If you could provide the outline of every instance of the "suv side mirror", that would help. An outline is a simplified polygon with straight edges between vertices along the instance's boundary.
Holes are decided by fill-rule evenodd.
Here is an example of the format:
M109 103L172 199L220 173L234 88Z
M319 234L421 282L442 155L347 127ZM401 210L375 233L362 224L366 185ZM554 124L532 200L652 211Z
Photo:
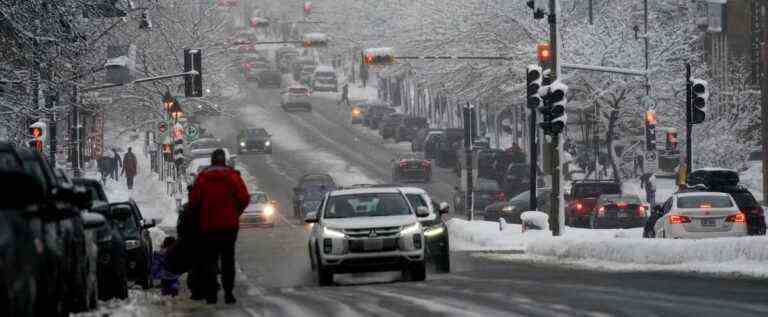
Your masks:
M317 223L319 219L318 220L317 212L310 212L306 214L305 219L304 218L305 223Z
M157 224L157 223L156 219L152 219L149 223L143 223L142 225L142 229L147 229L155 227Z
M420 206L416 208L416 216L420 218L429 216L429 209L425 206Z
M440 215L447 214L449 213L449 204L446 202L442 202L439 204L439 208L438 211Z
M89 213L82 213L81 216L83 220L83 225L85 230L98 228L104 226L106 223L106 218L100 214L96 213L92 213L88 212Z

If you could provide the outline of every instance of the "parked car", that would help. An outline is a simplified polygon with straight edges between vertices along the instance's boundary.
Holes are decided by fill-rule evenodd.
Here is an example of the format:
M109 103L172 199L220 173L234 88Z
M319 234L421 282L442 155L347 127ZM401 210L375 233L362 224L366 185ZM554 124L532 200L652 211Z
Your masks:
M612 228L626 228L641 227L646 223L648 212L646 206L637 195L627 194L604 194L597 197L596 204L589 216L589 227L593 229Z
M281 88L282 82L282 73L278 69L270 67L261 71L256 74L256 78L258 82L259 88Z
M435 161L437 166L445 168L455 166L457 158L457 151L463 147L464 132L463 129L447 129L445 134L440 135L434 149L435 155Z
M324 198L325 193L335 190L338 187L335 181L329 174L310 173L312 174L305 174L299 181L296 187L293 188L293 201L294 213L296 217L300 217L306 215L306 211L311 210L316 210L317 206L311 202L316 202Z
M565 209L566 225L573 226L589 226L590 222L590 218L597 204L597 199L602 195L608 195L613 194L618 195L622 194L621 183L611 180L579 180L572 183L571 191L566 198L567 205Z
M448 227L441 217L449 212L449 205L444 202L438 205L434 202L428 193L423 189L415 187L397 187L403 192L413 208L425 207L430 212L428 216L418 218L423 228L425 243L425 256L426 260L434 264L437 272L450 272L450 252Z
M298 109L306 111L312 111L312 106L310 98L311 93L309 89L306 87L298 85L292 85L287 88L282 94L282 101L281 106L284 111L292 111Z
M496 171L496 167L500 157L504 154L504 151L500 149L493 149L489 148L487 149L478 150L476 155L477 159L477 169L478 177L487 178L491 178L495 179L497 174ZM510 195L518 193L507 193Z
M498 219L502 218L509 223L521 224L522 222L520 216L523 212L530 210L530 189L517 195L505 202L497 202L486 206L483 214L484 220L491 221L498 221ZM549 199L551 192L551 188L536 188L536 199L537 205L536 210L548 213L550 210L551 199Z
M396 143L404 141L410 141L416 136L417 132L423 129L428 127L428 123L426 118L422 117L406 117L401 123L400 125L396 127L394 135L394 139Z
M308 240L308 251L312 270L316 272L320 286L333 284L334 274L345 273L387 271L401 271L404 279L423 281L426 277L423 227L417 219L429 216L428 208L422 207L412 208L402 191L396 188L361 188L337 190L331 192L327 195L318 212L308 214L304 221L314 224Z
M473 209L477 212L482 214L487 206L497 202L505 202L507 198L506 194L499 185L497 181L493 179L477 178L477 179L473 187ZM467 213L470 211L465 208L465 191L463 188L456 186L454 194L454 209L456 212Z
M366 113L370 104L364 100L351 100L350 103L351 106L350 111L350 119L351 124L362 124Z
M442 129L434 128L422 128L414 134L414 136L411 140L411 151L416 152L423 151L424 149L427 138L431 135L441 133Z
M393 168L392 177L394 184L403 181L414 181L431 182L432 171L431 162L428 160L419 158L415 155L411 154L404 154L393 160Z
M664 203L662 207L655 210L657 214L648 221L654 220L652 237L665 238L682 238L686 239L747 236L746 216L741 212L732 197L727 193L704 192L684 192L674 194Z
M338 92L338 81L336 75L335 69L331 66L325 65L320 65L315 68L311 77L312 79L312 87L313 91L329 91Z
M128 201L110 204L111 217L123 236L125 243L127 254L127 275L129 280L133 281L145 289L150 289L153 285L153 279L151 273L153 251L153 247L149 232L149 229L156 225L154 220L150 222L145 221L141 214L140 210L133 199Z
M396 128L402 124L406 117L404 114L398 113L391 113L386 115L382 118L380 127L379 132L380 136L385 140L395 137Z
M96 228L103 226L106 221L102 216L81 211L90 207L88 196L84 189L60 182L48 163L38 152L25 148L18 148L6 143L0 143L0 157L4 157L2 164L10 167L9 172L12 177L4 178L2 192L10 197L17 197L16 206L31 208L26 211L22 219L32 232L35 240L36 264L31 274L35 280L34 309L37 315L52 316L65 315L72 312L80 312L96 308L98 304L96 255ZM31 202L25 198L32 198Z
M98 264L97 268L99 300L108 300L113 298L124 299L128 297L127 272L127 258L124 239L113 218L109 207L109 203L106 195L100 182L96 180L83 178L75 178L71 181L76 185L81 186L86 189L92 202L91 211L100 214L105 217L107 221L103 227L98 228Z
M372 105L365 114L363 124L374 130L378 129L383 119L386 115L391 114L396 112L396 110L388 105Z
M277 209L277 202L270 199L266 192L258 191L251 192L251 199L249 204L245 209L243 213L240 217L240 227L263 226L273 227L275 224L275 220Z
M423 148L424 154L425 159L435 159L437 152L437 148L440 141L444 136L447 133L445 129L441 129L432 133L428 133L425 139Z
M251 128L247 129L244 129L240 131L237 137L238 147L238 153L241 154L245 152L259 152L268 154L272 154L272 148L271 135L263 128Z

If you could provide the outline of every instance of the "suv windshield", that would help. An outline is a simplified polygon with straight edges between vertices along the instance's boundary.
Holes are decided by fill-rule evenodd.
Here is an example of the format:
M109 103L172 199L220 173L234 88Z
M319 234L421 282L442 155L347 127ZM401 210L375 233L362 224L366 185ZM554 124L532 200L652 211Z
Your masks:
M372 193L370 194L358 194L334 196L329 199L324 211L324 218L344 218L367 217L378 217L385 216L408 215L412 213L408 204L401 194L397 193Z
M135 219L132 214L132 208L127 205L113 205L111 209L112 211L114 223L126 239L131 238L135 238L139 236L138 229Z
M704 195L699 196L691 196L679 197L677 201L677 208L724 208L733 207L731 200L727 196Z
M251 203L267 203L268 201L266 194L258 192L257 193L253 193L251 196Z

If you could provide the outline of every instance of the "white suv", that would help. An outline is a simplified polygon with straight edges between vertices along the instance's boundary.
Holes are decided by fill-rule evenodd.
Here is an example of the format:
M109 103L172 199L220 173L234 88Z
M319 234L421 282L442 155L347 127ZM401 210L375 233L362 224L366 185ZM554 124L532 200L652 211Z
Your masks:
M417 217L429 217L429 210L425 206L413 208L404 194L399 188L361 188L336 190L327 194L317 213L309 213L304 220L308 223L314 223L308 242L310 259L313 270L317 271L319 285L328 285L333 283L333 273L344 273L390 271L402 270L404 278L420 281L426 278L424 251L425 244L422 227Z

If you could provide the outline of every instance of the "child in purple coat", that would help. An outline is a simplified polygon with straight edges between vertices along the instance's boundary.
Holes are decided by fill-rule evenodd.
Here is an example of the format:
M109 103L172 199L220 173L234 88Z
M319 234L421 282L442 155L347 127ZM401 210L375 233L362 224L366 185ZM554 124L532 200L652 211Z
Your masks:
M153 279L161 279L161 295L168 295L174 297L178 295L179 289L179 275L171 273L165 269L167 258L167 251L176 244L176 238L169 236L164 239L160 251L156 251L153 256L152 271Z

